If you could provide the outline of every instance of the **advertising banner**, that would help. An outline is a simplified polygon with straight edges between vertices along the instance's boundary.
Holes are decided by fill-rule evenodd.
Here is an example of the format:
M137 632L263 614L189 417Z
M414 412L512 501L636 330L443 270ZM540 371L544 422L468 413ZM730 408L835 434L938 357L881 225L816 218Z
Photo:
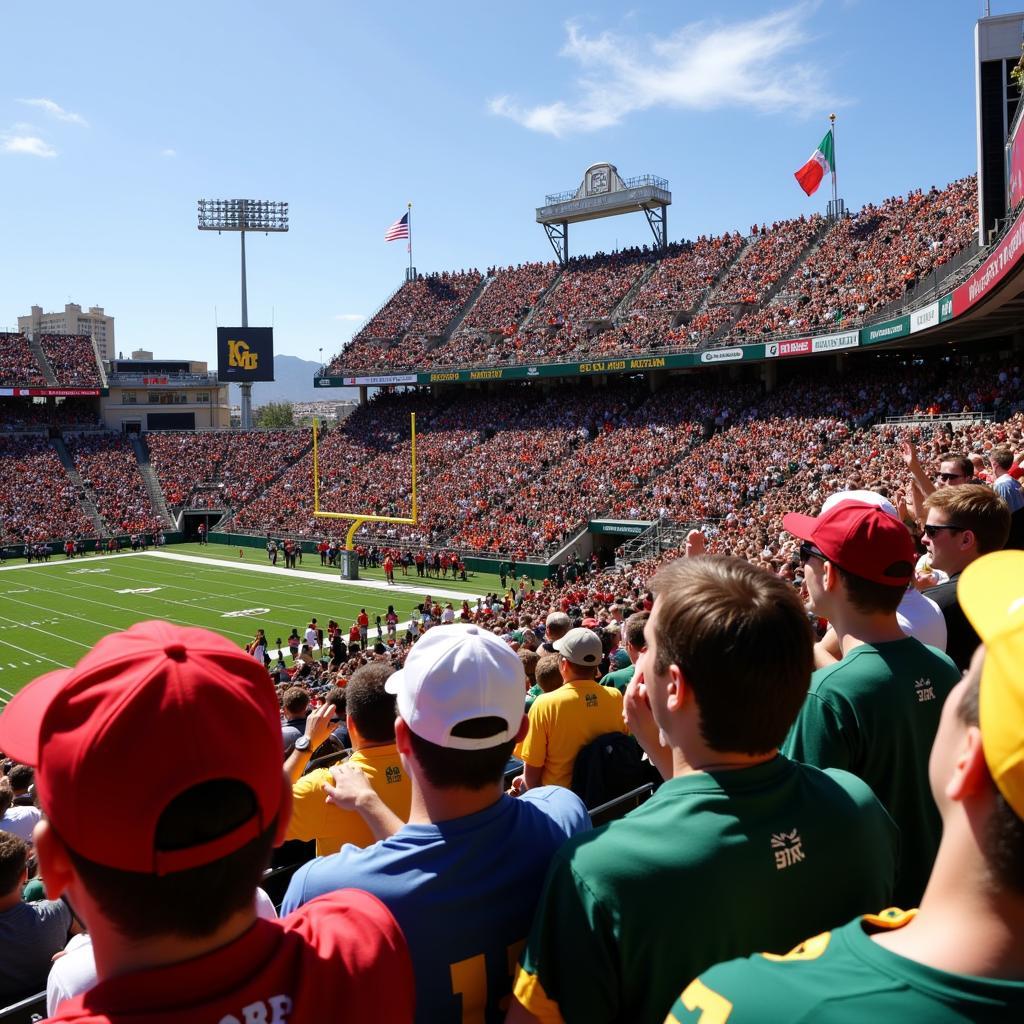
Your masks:
M0 396L9 397L101 397L109 394L109 389L93 388L55 387L43 387L28 388L0 388Z
M952 319L954 315L953 308L953 299L952 292L939 300L939 314L938 318L940 323L948 321Z
M273 349L273 328L233 327L217 329L218 378L221 382L240 383L274 380Z
M936 325L939 323L939 304L937 301L914 311L910 314L910 333L912 334Z
M778 357L786 357L809 354L812 350L810 338L785 340L778 343Z
M859 343L859 331L849 331L841 333L816 337L812 339L812 352L817 353L848 349L857 347Z
M1017 123L1007 147L1007 210L1012 211L1024 198L1024 130L1022 126L1024 119L1018 119Z
M1020 258L1024 240L1024 213L1022 213L992 253L972 276L953 292L953 315L958 316L982 299L1001 281Z
M716 349L700 353L700 362L706 364L728 362L741 360L745 358L743 348L734 348Z
M903 316L893 320L887 321L864 328L860 332L860 345L872 345L891 341L910 335L910 316Z

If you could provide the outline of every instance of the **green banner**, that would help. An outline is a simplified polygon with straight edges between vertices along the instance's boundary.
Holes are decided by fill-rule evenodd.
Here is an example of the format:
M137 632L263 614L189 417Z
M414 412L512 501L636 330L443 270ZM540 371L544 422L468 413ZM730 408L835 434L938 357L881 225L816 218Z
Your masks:
M595 534L612 534L632 537L638 536L655 524L650 521L622 520L595 520L588 522L588 532Z
M862 329L860 333L860 342L861 346L878 344L892 341L910 335L911 319L908 314L895 319L870 326Z
M938 319L940 323L945 322L952 319L954 315L953 308L953 299L952 292L939 300L939 314Z

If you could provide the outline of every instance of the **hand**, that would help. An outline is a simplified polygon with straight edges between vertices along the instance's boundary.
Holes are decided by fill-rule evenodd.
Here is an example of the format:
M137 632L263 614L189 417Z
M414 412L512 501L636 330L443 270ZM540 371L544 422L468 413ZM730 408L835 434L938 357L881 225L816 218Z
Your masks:
M351 764L333 765L330 770L333 782L325 782L324 787L327 802L343 810L357 810L361 801L376 795L368 777L363 771Z
M337 710L333 704L325 703L313 710L307 717L304 730L305 734L310 740L310 748L311 753L324 743L333 731L333 718Z
M933 571L915 573L914 584L915 588L919 591L923 591L927 589L938 585L940 581Z
M515 777L514 777L507 792L509 796L517 797L525 791L525 775L520 775Z
M911 440L905 438L900 441L900 451L901 457L906 467L912 470L918 463L918 459L916 450Z
M693 557L706 554L706 536L699 530L695 529L688 532L686 536L685 549L685 553L686 557Z
M623 719L630 731L650 757L650 749L662 746L660 731L654 719L642 674L638 672L626 687L623 703Z

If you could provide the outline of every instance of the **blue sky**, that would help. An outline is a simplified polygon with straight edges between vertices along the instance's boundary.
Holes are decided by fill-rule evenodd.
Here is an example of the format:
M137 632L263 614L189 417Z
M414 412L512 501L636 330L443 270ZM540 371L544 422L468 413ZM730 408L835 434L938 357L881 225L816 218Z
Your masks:
M383 231L413 202L415 264L423 271L549 259L551 251L533 213L547 193L576 187L589 164L608 159L625 176L654 173L670 181L669 233L672 240L825 209L826 187L807 200L791 176L817 144L835 110L840 193L850 207L960 177L975 170L973 27L981 0L828 0L798 4L665 2L630 6L606 2L371 4L227 2L156 4L55 2L4 6L4 83L0 93L0 189L5 257L0 282L0 329L38 302L48 311L71 301L102 305L115 316L118 349L150 348L160 357L215 359L215 326L239 323L238 238L197 232L195 202L199 197L284 199L291 203L291 232L247 239L250 324L275 326L276 351L315 360L330 357L401 281L407 257L403 242L383 243ZM570 244L577 254L649 241L647 221L638 215L573 227ZM993 14L1008 13L1020 4L993 0Z

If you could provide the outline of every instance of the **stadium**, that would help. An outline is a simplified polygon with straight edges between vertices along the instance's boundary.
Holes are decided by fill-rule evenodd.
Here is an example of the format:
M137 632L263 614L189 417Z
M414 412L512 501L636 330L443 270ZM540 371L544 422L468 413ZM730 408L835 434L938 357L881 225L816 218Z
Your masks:
M827 500L846 491L890 510L912 558L902 593L927 597L934 587L954 587L963 567L943 546L967 531L940 493L956 484L1000 496L1008 530L995 548L1024 549L1024 499L1004 497L1024 473L1024 14L985 15L975 35L977 166L849 209L836 183L834 114L828 135L800 173L819 179L827 210L750 224L731 224L723 208L717 233L672 238L670 181L632 167L628 155L578 168L578 183L561 193L536 192L537 247L550 243L552 258L483 267L418 268L412 263L411 210L388 230L408 242L409 268L391 293L367 297L377 307L311 379L319 399L356 388L358 403L348 416L310 427L254 427L250 388L257 381L273 396L274 332L249 327L244 235L289 230L287 203L199 200L199 229L242 235L242 326L219 328L217 370L187 358L122 357L69 316L57 330L35 308L18 328L0 332L0 706L25 707L35 679L115 648L106 639L160 619L173 630L209 630L259 669L284 735L284 760L301 809L259 879L269 918L343 885L379 895L384 919L366 909L365 961L338 939L345 984L362 969L395 1003L372 1019L413 1019L401 994L416 985L416 1020L790 1020L729 1014L712 982L743 989L727 963L766 950L776 958L854 916L917 906L928 872L913 883L902 861L889 888L853 890L793 932L738 928L701 957L683 958L662 993L661 968L642 969L646 947L623 923L596 939L605 911L618 922L630 900L653 912L651 893L577 908L552 847L523 882L525 925L495 925L508 964L451 940L451 984L423 983L425 938L403 892L371 884L373 863L343 860L355 880L323 885L331 860L393 834L365 814L361 830L323 833L323 786L343 786L341 761L362 765L376 746L394 750L392 764L363 770L392 782L411 775L414 797L380 812L410 830L483 809L467 784L458 814L437 809L446 786L420 767L416 730L400 689L383 738L357 719L383 693L383 677L407 680L445 636L491 634L475 655L497 666L507 654L525 673L529 733L510 720L500 786L528 810L529 789L575 790L584 824L564 825L565 839L595 873L602 867L574 832L608 825L609 859L628 858L627 830L654 816L659 794L700 766L669 735L667 711L637 710L639 680L666 670L648 645L666 648L667 589L691 577L708 588L690 601L711 608L731 592L739 617L752 618L715 650L727 667L763 654L762 673L818 672L852 657L841 627L858 618L819 579L814 559L835 565L843 580L872 561L848 563L792 524L826 519ZM715 747L748 758L769 748L799 765L848 769L880 818L836 816L833 834L851 837L847 863L872 836L881 864L892 825L929 867L938 850L938 813L909 825L909 810L861 782L855 754L821 763L799 745L797 706L775 741ZM533 761L544 715L556 716L538 674L546 657L561 665L563 685L610 690L619 703L581 740L547 739L548 760ZM80 852L42 799L45 747L26 790L11 789L28 763L0 717L2 825L50 818L59 841ZM930 685L914 680L916 702L952 691L982 638L935 597L932 624L942 623ZM49 970L0 970L0 1022L40 1020L58 1010ZM61 985L77 970L96 982L117 943L75 917L45 960L70 941ZM644 243L593 253L570 251L570 225L644 215L652 236ZM60 904L44 866L64 862L31 842L31 828L13 854L0 828L0 882L19 855L30 895L14 904ZM962 1019L1011 1019L1021 1007L1021 960L991 981L994 1017L965 1002ZM127 1013L111 993L92 1005L87 987L66 987L63 1020L156 1019ZM557 971L557 948L573 923L596 979L584 998ZM772 875L792 877L804 854L794 822L771 831ZM430 915L480 917L470 884L448 905L434 894ZM270 1020L266 1010L219 1002L216 1020ZM215 929L194 931L171 964L213 954L202 943ZM572 762L591 745L618 733L605 764L595 747L585 780ZM122 713L113 703L77 713L97 723L93 747L110 744L101 715ZM358 1008L364 996L311 974L309 984ZM0 926L0 958L18 962L34 940L10 939ZM813 630L803 670L793 669L784 631L794 628L795 647ZM549 772L553 748L575 742L566 775ZM420 870L478 881L460 859ZM197 811L205 844L235 835ZM926 740L914 739L926 779L941 700ZM241 426L229 426L228 385L241 386ZM96 959L84 961L74 931L95 931ZM730 698L738 720L759 671ZM175 1005L160 1019L183 1019L208 998ZM880 772L889 778L920 769L903 756ZM711 871L687 896L705 912L698 888L726 883ZM513 834L537 840L527 819L501 840L515 853ZM187 659L207 657L198 632L190 636ZM795 623L768 614L801 602ZM733 566L728 589L707 565ZM1019 814L1021 789L998 789ZM172 662L179 632L158 640ZM331 811L357 819L357 797ZM667 769L651 745L679 754ZM869 747L887 742L869 731L857 738ZM593 663L572 662L596 643ZM199 736L205 707L190 709ZM155 738L137 749L163 756Z

